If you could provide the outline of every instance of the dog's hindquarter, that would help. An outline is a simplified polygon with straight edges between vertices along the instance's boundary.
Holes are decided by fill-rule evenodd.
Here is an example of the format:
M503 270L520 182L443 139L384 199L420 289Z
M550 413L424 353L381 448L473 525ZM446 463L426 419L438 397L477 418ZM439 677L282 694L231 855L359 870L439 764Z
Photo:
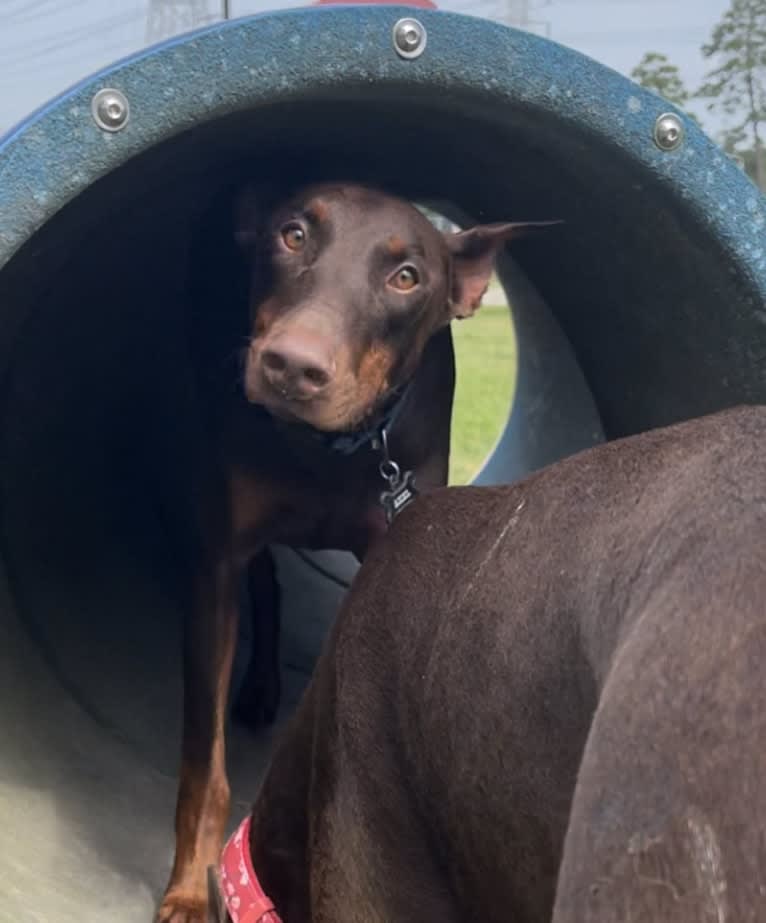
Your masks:
M763 665L766 654L766 563L763 555L766 521L762 511L760 520L725 531L707 548L695 548L700 567L682 568L662 583L615 652L590 732L576 788L557 895L555 923L580 920L651 919L724 922L764 919L766 904L762 874L766 853L763 831L766 820L766 764L764 703L766 692Z
M763 825L766 814L762 705L766 691L762 666L766 650L766 460L766 409L740 408L663 430L609 448L620 454L603 471L605 477L623 479L622 492L607 481L608 493L618 499L609 509L612 526L594 531L600 553L591 562L610 576L581 615L584 644L601 693L579 772L558 888L554 921L636 919L711 920L759 920L765 912L761 876L764 858Z

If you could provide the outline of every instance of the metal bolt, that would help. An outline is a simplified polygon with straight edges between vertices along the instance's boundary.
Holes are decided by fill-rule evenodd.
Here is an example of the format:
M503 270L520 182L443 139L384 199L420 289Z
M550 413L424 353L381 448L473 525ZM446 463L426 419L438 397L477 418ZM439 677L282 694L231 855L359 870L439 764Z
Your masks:
M668 152L675 150L682 144L685 136L685 131L684 126L679 116L673 113L664 113L657 118L654 129L654 140L657 146L663 151Z
M403 18L396 23L393 29L393 39L395 50L402 58L411 59L419 57L425 49L427 41L427 34L425 28L416 18Z
M95 123L103 130L109 132L116 132L124 128L129 119L130 111L128 100L121 91L110 88L104 88L96 93L92 99L91 110Z

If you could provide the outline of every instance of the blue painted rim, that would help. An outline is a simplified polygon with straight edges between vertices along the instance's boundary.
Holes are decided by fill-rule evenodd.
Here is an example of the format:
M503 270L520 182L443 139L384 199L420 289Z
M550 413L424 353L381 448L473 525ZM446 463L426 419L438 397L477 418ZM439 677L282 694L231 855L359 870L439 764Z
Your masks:
M452 92L471 93L492 105L518 107L543 114L592 137L595 151L601 145L635 160L640 175L650 174L682 205L693 210L732 254L742 272L766 295L766 201L734 163L686 118L687 141L675 152L663 153L652 142L656 116L672 107L611 70L552 41L483 20L439 11L416 11L428 31L428 47L422 57L410 62L397 57L390 37L396 19L414 12L408 7L340 6L282 11L219 24L177 38L129 57L77 84L24 121L0 142L0 269L37 229L83 190L133 156L193 126L240 110L315 97L329 98L369 87L371 93L425 91L442 100ZM106 85L122 90L131 102L131 120L121 132L102 132L93 121L89 107L94 93Z

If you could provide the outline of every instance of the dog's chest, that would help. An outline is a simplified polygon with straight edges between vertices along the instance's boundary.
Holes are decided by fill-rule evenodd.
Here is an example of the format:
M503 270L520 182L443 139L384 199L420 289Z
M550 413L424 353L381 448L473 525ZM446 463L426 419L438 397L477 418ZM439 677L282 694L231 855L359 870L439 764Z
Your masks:
M231 416L223 451L230 472L232 525L236 544L245 552L268 541L311 548L336 548L357 551L385 529L385 515L380 496L391 486L381 472L382 450L371 441L348 454L328 448L326 443L313 440L304 434L287 434L268 417L251 413L247 409ZM403 469L417 468L411 455L396 439L392 448Z
M233 472L231 483L231 513L235 544L245 556L265 543L273 542L309 548L334 548L355 550L366 541L371 532L377 531L384 513L378 499L383 485L375 476L324 483L308 479L277 479L262 471L238 471Z

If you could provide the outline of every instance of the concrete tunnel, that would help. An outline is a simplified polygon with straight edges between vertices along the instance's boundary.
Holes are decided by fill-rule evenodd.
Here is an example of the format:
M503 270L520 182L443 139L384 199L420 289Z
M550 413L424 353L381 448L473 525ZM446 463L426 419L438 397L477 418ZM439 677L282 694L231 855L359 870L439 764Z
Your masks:
M169 871L180 721L180 613L166 582L169 550L153 500L159 456L170 458L184 362L181 329L189 230L208 200L234 176L276 177L290 169L376 182L461 221L561 218L567 223L549 245L519 243L501 262L500 275L512 305L520 356L516 394L506 429L477 481L505 482L591 444L740 403L766 400L766 202L739 169L681 113L607 69L555 43L470 17L387 6L338 6L269 14L213 26L133 56L67 91L0 141L0 574L0 919L118 923L149 919ZM310 561L279 552L284 608L285 714L298 697L354 565L348 557L324 552ZM256 738L235 726L229 739L235 821L248 809L272 735ZM404 59L394 47L391 29L400 18L416 15L428 35L422 55ZM117 89L130 106L126 123L118 108L99 126L92 99L103 88Z

